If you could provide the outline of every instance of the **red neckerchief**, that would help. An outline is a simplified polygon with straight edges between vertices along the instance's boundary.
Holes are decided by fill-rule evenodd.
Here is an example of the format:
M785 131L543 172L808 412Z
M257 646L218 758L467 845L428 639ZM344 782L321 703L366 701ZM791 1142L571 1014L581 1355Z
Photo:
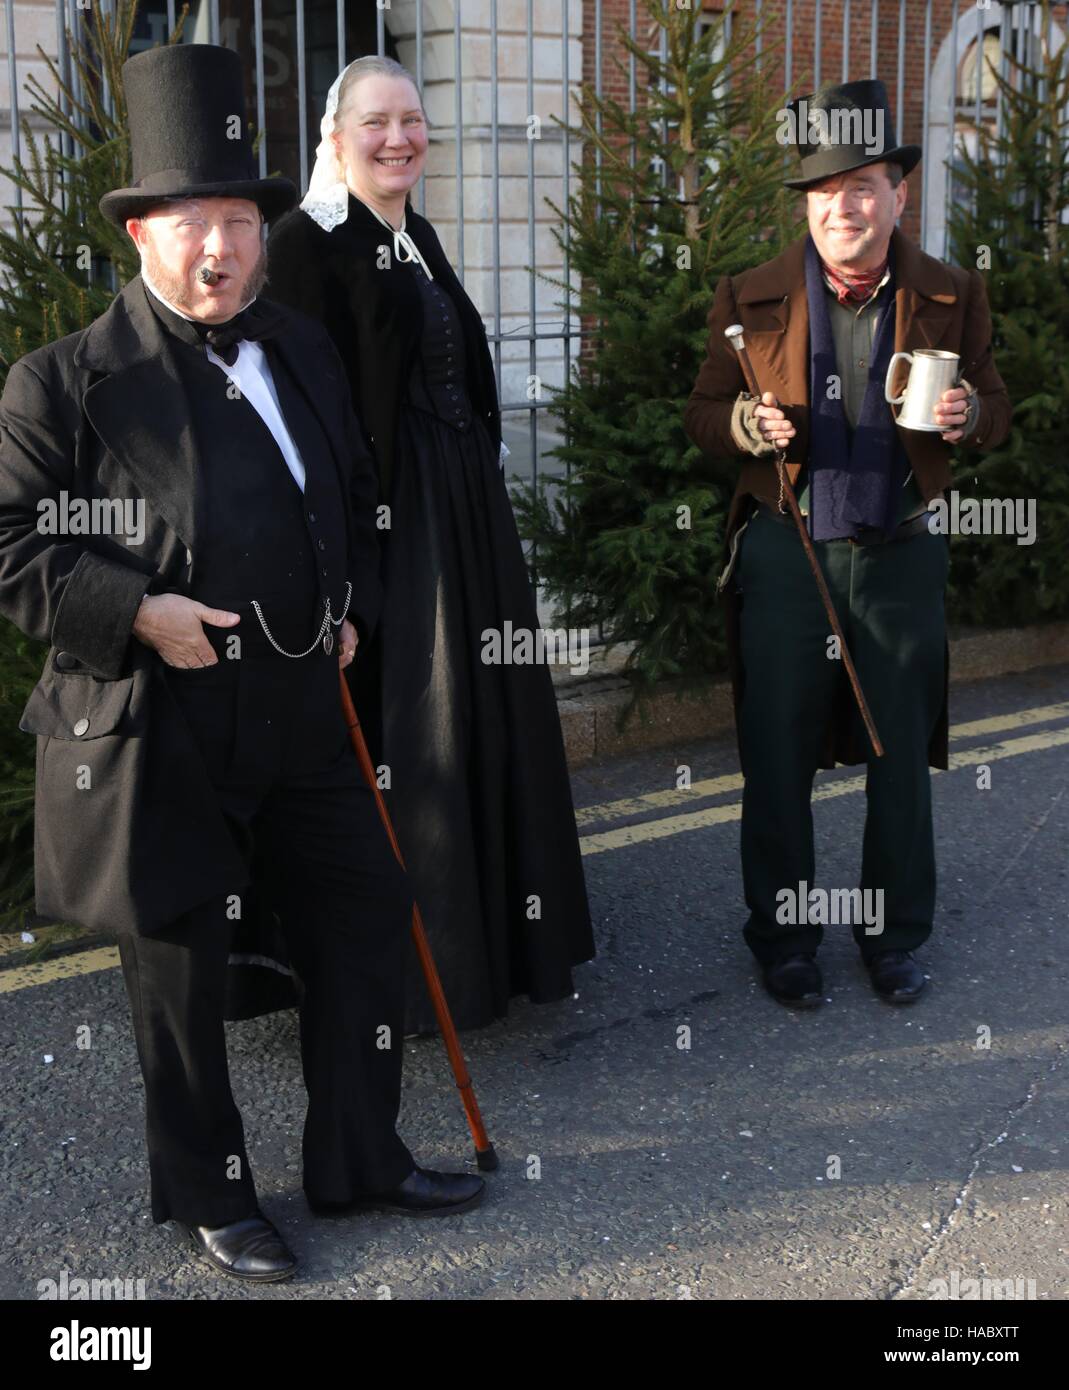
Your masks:
M876 269L869 271L844 274L833 269L820 257L820 264L825 281L835 293L840 304L847 305L859 305L867 302L886 272L889 258L885 256L883 263Z

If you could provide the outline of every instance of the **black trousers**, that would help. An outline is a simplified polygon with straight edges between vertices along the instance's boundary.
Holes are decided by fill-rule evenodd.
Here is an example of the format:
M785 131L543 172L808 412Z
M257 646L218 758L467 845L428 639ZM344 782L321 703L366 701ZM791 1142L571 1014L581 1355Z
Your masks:
M253 655L192 671L166 670L167 681L195 736L232 832L251 867L255 847L272 866L276 906L299 983L301 1055L308 1106L303 1138L303 1183L309 1197L340 1202L395 1186L413 1170L414 1159L396 1132L403 1057L404 966L413 901L350 745L339 705L337 647L330 657L320 650L301 660ZM247 882L187 913L160 935L119 939L144 1085L153 1220L218 1226L252 1213L257 1201L240 1118L229 1084L223 1017L226 970L234 919L250 901Z
M949 564L946 538L924 533L899 542L859 547L843 539L814 544L886 756L868 759L859 888L882 891L885 915L877 931L855 920L851 932L865 960L884 950L919 948L930 936L935 905L936 869L927 745L943 708L945 672L944 594ZM827 618L797 533L757 512L742 538L739 571L743 594L740 635L745 678L740 727L747 768L741 820L741 856L748 917L744 938L763 966L795 953L817 950L823 935L821 924L781 921L780 893L814 885L815 859L811 799L825 722L846 678L841 660L829 659Z

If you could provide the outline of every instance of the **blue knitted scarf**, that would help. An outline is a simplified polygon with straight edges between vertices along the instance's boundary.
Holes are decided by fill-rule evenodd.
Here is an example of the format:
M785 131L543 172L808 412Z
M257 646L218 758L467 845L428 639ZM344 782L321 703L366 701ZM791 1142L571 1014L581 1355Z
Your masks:
M805 266L809 316L810 366L810 437L809 442L810 528L813 539L824 540L853 537L862 528L878 528L888 535L895 527L901 487L910 469L900 440L891 409L884 399L884 382L895 339L895 268L893 244L889 249L890 279L883 289L866 390L851 441L841 392L829 399L829 378L842 375L837 365L824 284L817 249L810 233L806 235Z

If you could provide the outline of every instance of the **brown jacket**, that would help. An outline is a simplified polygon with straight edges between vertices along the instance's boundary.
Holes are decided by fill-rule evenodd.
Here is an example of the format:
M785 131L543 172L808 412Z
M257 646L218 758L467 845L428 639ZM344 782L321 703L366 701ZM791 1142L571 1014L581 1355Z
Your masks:
M778 485L773 458L752 456L737 444L730 427L734 403L747 390L736 352L723 333L726 327L739 322L760 391L772 391L797 432L785 453L789 476L794 483L807 457L809 425L809 336L803 236L774 258L736 276L720 278L709 317L708 350L684 413L685 432L709 457L741 456L745 459L729 509L727 547L749 512L750 496L777 505ZM980 272L947 264L929 256L897 229L892 234L896 265L896 351L938 347L961 355L960 374L978 390L980 408L976 428L961 447L987 450L999 446L1010 432L1012 407L992 356L990 312ZM925 502L939 497L951 484L951 449L939 435L902 430L901 438ZM844 736L846 721L838 718L830 723L823 766L864 761L865 749L848 743ZM738 600L730 584L726 590L729 657L737 712L743 676L738 657ZM947 722L945 713L928 749L932 766L947 767Z

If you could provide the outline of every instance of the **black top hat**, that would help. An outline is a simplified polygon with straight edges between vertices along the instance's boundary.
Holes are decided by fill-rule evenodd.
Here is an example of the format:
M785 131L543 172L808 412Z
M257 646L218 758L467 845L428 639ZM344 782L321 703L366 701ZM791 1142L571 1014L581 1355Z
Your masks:
M802 189L819 180L870 164L888 160L899 163L907 175L920 159L922 151L919 145L896 145L895 127L884 84L875 78L835 85L825 85L820 91L789 102L790 116L789 141L796 144L801 158L802 177L783 180L785 186Z
M133 187L110 191L99 200L100 212L122 229L127 218L140 215L171 197L243 197L257 203L267 221L296 205L299 194L295 185L284 177L259 178L246 124L242 64L236 52L216 45L179 43L149 49L127 60L122 68L130 135Z

